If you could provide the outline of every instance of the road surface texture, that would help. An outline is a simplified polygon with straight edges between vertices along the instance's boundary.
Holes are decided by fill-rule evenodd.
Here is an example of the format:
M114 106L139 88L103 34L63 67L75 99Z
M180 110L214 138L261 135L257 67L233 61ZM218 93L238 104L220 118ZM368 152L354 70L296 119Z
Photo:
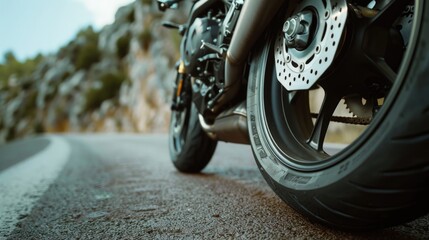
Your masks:
M280 200L263 180L256 166L249 146L220 143L210 164L202 174L187 175L177 172L169 160L167 137L162 135L87 135L45 136L0 146L0 239L270 239L402 239L429 238L429 221L427 216L401 226L368 233L347 233L328 228L305 219Z

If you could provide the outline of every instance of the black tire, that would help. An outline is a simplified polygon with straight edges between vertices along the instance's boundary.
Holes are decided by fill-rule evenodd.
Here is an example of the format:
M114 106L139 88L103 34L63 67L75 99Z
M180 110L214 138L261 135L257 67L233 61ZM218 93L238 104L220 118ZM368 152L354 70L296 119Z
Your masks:
M256 161L262 174L270 186L285 202L310 219L337 228L348 230L364 230L388 227L412 220L427 213L429 209L429 44L429 3L422 1L415 1L415 13L412 37L396 79L382 107L362 135L341 152L332 156L323 157L325 153L304 149L309 149L291 129L306 126L305 118L294 126L284 118L290 114L308 114L308 109L302 109L303 113L296 111L292 113L284 112L276 103L275 96L280 97L286 91L276 78L273 54L273 39L276 33L269 33L265 39L265 46L257 51L254 55L250 72L247 102L249 131L252 147Z
M203 130L199 122L197 109L190 100L187 107L181 112L173 111L172 110L169 134L169 144L170 156L174 165L179 171L187 173L197 173L203 170L212 158L217 145L217 141L211 139Z

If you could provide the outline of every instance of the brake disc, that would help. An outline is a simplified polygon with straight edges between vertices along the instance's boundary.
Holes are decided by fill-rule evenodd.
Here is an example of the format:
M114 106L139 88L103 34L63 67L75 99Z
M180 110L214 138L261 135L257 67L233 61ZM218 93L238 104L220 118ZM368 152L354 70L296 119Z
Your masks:
M275 44L275 61L277 77L278 81L289 91L310 89L325 72L333 62L338 49L346 22L348 13L348 7L346 1L342 0L329 0L325 1L303 0L295 10L293 16L286 21L283 30L278 35ZM311 19L308 14L312 14Z

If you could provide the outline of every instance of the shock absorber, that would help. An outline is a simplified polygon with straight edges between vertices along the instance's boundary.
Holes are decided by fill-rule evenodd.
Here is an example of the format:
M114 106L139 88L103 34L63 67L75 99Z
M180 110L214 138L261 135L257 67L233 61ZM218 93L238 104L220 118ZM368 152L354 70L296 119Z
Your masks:
M187 98L186 94L182 94L185 92L183 92L184 86L186 89L185 77L186 79L185 71L185 67L183 61L181 60L178 65L177 70L176 84L174 88L173 98L172 101L171 110L176 111L182 111L186 105Z

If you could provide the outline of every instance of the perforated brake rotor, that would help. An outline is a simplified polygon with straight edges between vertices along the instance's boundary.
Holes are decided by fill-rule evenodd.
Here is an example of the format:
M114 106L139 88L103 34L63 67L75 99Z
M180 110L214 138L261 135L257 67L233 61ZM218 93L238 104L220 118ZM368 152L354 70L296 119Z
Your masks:
M275 43L275 61L277 77L278 81L289 91L300 90L307 90L311 88L330 66L335 58L348 15L347 4L345 0L330 0L324 1L304 0L299 5L295 11L295 19L303 12L311 12L315 16L317 27L308 29L315 29L314 36L305 48L301 49L293 47L288 47L288 42L283 31L279 33Z

